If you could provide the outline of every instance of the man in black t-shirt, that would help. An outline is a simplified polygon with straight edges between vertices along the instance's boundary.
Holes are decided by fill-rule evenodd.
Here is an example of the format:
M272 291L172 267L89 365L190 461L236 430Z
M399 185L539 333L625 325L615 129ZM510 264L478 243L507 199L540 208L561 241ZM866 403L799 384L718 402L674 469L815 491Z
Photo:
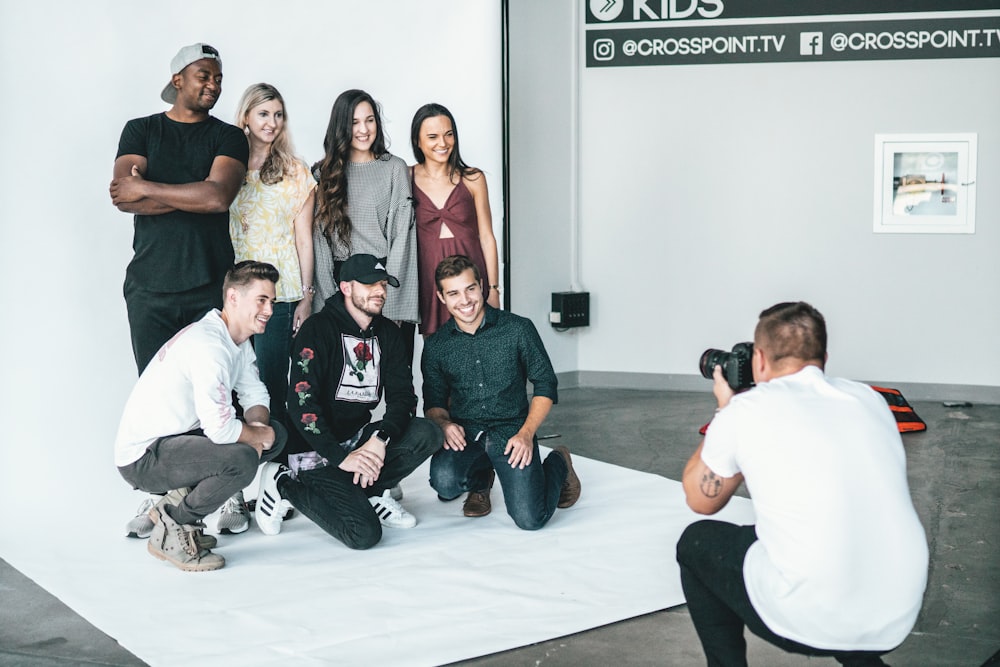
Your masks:
M167 112L128 121L121 135L110 190L112 202L120 211L134 214L134 256L127 269L124 289L134 354L139 374L165 341L212 308L221 307L222 279L235 260L228 228L228 209L243 182L249 154L248 141L238 129L209 115L222 91L221 61L217 49L201 43L183 47L171 62L172 77L160 97L172 106Z
M200 43L183 47L171 61L171 78L160 95L171 107L167 112L128 121L122 132L110 187L111 202L121 211L134 214L133 258L126 271L124 290L134 356L139 374L167 341L213 308L222 308L223 279L235 260L230 236L228 209L244 180L249 156L249 142L239 129L209 115L222 91L221 59L216 48ZM239 533L249 529L249 515L240 492L224 504L218 516L217 531ZM154 528L147 511L160 499L153 495L143 501L135 517L127 524L126 535L146 539Z

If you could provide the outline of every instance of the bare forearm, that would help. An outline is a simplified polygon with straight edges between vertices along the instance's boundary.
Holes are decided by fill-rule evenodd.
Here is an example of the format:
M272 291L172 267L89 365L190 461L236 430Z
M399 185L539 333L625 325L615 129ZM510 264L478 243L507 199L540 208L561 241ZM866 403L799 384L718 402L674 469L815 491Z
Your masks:
M489 236L480 236L481 245L486 263L488 284L491 286L500 284L497 245L494 237L491 233Z
M293 223L294 237L297 255L299 262L302 282L304 286L312 286L314 273L313 228L314 193L308 197Z
M252 424L256 423L265 425L269 424L270 419L269 408L261 405L257 405L245 410L244 415L245 420L248 424Z
M717 474L703 462L701 455L704 443L703 441L686 464L682 478L682 486L684 490L688 506L694 511L700 514L713 514L721 510L728 502L743 481L743 476L740 472L731 477L723 477Z
M451 423L450 415L444 408L430 408L425 412L425 416L442 428Z
M140 215L160 215L178 210L174 208L153 200L147 199L142 199L137 201L122 203L117 205L118 210L126 213Z
M549 413L554 402L549 398L541 396L536 396L532 398L529 408L529 412L520 430L520 432L532 437L535 435Z
M204 181L182 184L167 184L145 181L143 187L145 198L171 210L180 210L195 213L222 213L227 211L236 193L230 193L226 187L221 184L209 181Z

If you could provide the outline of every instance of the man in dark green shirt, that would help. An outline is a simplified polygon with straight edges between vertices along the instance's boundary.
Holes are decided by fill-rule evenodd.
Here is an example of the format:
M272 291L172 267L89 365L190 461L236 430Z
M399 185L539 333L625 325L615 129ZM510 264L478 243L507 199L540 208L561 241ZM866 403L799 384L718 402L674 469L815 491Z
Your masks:
M557 507L565 508L574 504L580 496L580 482L573 468L569 450L564 446L557 447L541 462L535 433L557 399L557 379L539 335L530 320L486 305L477 266L465 256L457 255L442 260L436 271L437 294L453 317L425 341L422 357L423 391L426 416L441 427L445 435L444 447L431 458L430 483L443 500L451 500L469 491L463 510L466 516L484 516L490 512L490 491L495 475L499 476L508 512L520 529L535 530L545 526ZM530 405L525 387L529 379L534 387Z

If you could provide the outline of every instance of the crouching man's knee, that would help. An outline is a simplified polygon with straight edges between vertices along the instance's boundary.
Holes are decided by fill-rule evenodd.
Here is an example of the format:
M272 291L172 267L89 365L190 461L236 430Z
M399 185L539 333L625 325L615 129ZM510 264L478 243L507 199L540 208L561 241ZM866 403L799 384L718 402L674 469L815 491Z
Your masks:
M413 450L426 458L442 449L444 441L443 431L437 424L428 419L416 417L411 420L405 434L406 440L412 440Z
M372 548L380 542L382 535L381 524L376 520L372 526L371 524L360 526L343 537L343 542L349 548L355 550L366 550Z

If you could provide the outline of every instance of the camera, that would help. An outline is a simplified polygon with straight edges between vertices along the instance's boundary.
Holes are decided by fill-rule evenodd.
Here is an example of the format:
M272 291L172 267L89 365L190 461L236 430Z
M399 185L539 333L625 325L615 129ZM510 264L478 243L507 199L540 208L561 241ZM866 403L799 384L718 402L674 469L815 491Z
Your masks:
M734 345L731 352L717 349L708 349L701 355L699 366L701 374L708 379L712 379L715 366L721 366L723 375L732 389L738 392L754 386L751 362L753 351L753 342L742 342Z

